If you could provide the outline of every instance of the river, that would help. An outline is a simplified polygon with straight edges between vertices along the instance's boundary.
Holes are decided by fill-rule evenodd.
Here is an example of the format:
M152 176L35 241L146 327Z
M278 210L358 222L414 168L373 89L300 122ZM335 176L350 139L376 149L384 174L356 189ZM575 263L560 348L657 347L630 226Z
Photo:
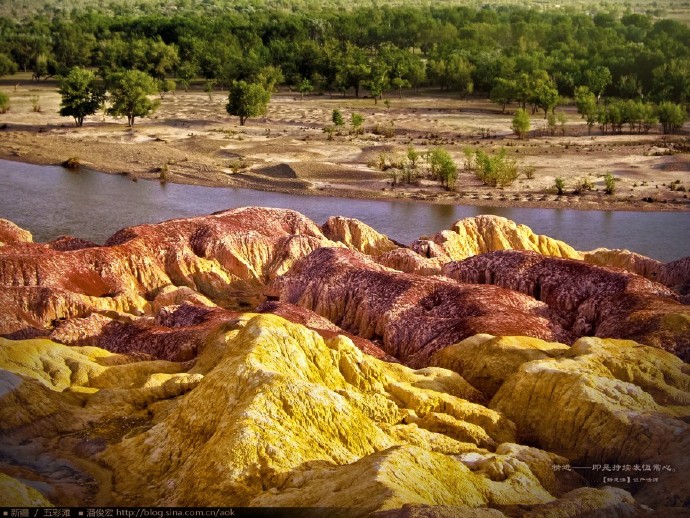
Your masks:
M62 235L71 235L101 243L120 228L174 218L202 215L226 209L251 205L295 209L321 225L331 214L357 218L397 241L408 243L422 235L428 235L447 228L456 220L481 214L495 214L529 226L537 233L564 240L578 250L589 250L599 247L628 249L666 262L690 255L690 212L674 212L583 211L568 209L544 209L430 204L401 201L380 201L327 197L312 197L243 189L207 187L145 181L134 182L125 176L104 174L87 170L71 171L57 166L43 166L0 160L0 217L10 220L32 232L35 241L47 241Z

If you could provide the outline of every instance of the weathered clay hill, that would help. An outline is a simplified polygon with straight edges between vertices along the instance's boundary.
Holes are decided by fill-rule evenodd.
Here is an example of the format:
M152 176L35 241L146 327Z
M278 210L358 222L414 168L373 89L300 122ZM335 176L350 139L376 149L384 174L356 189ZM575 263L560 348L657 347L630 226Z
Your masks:
M690 507L690 367L687 363L690 313L684 302L687 260L664 265L621 251L581 252L501 218L483 216L459 222L451 229L404 247L354 219L332 217L321 227L294 211L245 207L208 216L123 229L101 246L68 236L49 243L33 243L29 232L0 220L0 350L0 505L165 505L303 507L322 509L313 516L665 517L686 515Z

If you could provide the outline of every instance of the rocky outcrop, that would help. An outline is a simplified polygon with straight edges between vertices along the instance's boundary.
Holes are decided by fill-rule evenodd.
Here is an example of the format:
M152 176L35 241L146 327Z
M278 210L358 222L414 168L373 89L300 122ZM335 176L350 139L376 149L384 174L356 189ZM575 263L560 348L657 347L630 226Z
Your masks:
M361 351L376 358L387 361L393 362L397 362L397 359L388 354L372 342L345 331L328 320L312 311L295 305L282 303L277 301L267 301L256 307L256 312L261 313L269 313L281 316L291 322L300 324L316 332L325 339L330 339L336 336L341 335L348 337Z
M427 257L423 256L409 248L401 248L387 252L378 258L378 262L384 266L407 273L422 275L437 275L441 274L442 266L446 263L448 258L444 256Z
M337 216L332 216L321 226L321 230L326 237L331 240L337 242L341 242L349 248L371 256L377 257L389 251L399 248L398 244L369 226L356 219Z
M492 330L497 334L534 336L549 340L568 338L566 332L550 320L550 313L546 305L522 294L494 287L464 285L439 277L426 277L410 275L387 269L365 256L349 250L323 247L296 263L287 274L275 280L267 289L267 293L283 302L298 305L314 311L345 330L363 338L376 340L384 351L411 366L424 366L436 350L475 334Z
M54 507L40 492L20 481L6 475L0 472L0 507Z
M412 249L424 257L440 257L444 262L461 260L476 255L499 250L507 250L511 249L533 251L546 256L582 259L582 255L564 242L546 236L534 234L529 227L517 224L505 218L491 215L482 215L460 220L453 225L450 230L443 231L426 239L422 238L411 245Z
M673 354L625 341L582 338L559 358L546 358L524 362L518 370L507 378L488 405L515 420L520 439L569 458L572 465L597 466L590 474L591 481L599 483L613 472L603 468L604 464L624 466L625 477L656 477L660 482L641 483L625 486L633 489L637 500L651 506L690 506L686 472L690 467L686 453L690 444L690 368Z
M431 365L446 368L459 373L473 386L480 390L488 401L492 398L508 377L518 370L522 364L531 361L550 358L559 358L571 348L563 344L544 341L536 338L507 336L501 337L495 337L488 334L479 334L439 350L430 360Z
M329 516L366 516L375 511L423 509L431 514L455 511L483 516L575 516L576 509L594 516L629 516L641 510L638 501L678 506L676 498L644 493L647 486L627 486L636 496L615 487L587 488L585 479L564 467L583 457L567 457L584 449L589 460L625 445L626 452L649 454L647 436L655 447L677 427L681 440L667 441L666 452L684 447L689 383L682 362L668 353L630 343L582 340L571 350L557 344L529 345L529 351L565 350L569 356L535 359L518 351L521 338L507 338L506 354L526 360L506 378L487 409L486 398L456 373L436 366L414 371L399 364L383 362L361 352L347 336L327 337L274 315L245 315L212 338L194 362L177 363L119 354L92 347L65 346L46 340L13 341L0 339L2 434L0 472L22 473L55 505L159 505L329 507ZM157 317L172 328L199 325L216 310L188 306ZM531 443L550 442L553 451L517 444L515 439ZM506 377L497 356L486 368ZM478 350L457 351L464 356L483 354ZM678 478L664 479L675 489ZM586 411L572 411L584 403Z
M690 294L690 256L666 263L663 263L639 254L625 250L596 249L585 253L583 258L585 262L602 266L620 268L658 282L667 286L672 287L682 294Z
M545 257L538 254L519 251L503 251L490 253L445 265L443 269L444 274L461 282L490 284L521 292L547 304L552 309L555 321L576 336L593 336L631 339L670 351L686 359L690 359L690 307L679 303L677 294L667 287L626 271L589 265L580 261Z
M33 240L31 233L28 231L23 229L10 221L0 218L0 246L19 243L31 243Z
M325 341L316 333L272 315L255 316L230 343L215 369L163 420L151 429L108 448L100 458L114 468L115 488L122 503L136 499L142 503L176 505L232 505L350 507L344 515L359 516L376 509L399 505L406 501L484 505L490 502L544 502L554 499L541 485L527 464L506 453L498 456L512 460L513 470L502 475L471 469L440 449L455 453L475 451L479 456L473 463L488 455L478 444L491 448L512 437L510 422L463 398L476 393L458 376L440 369L414 372L400 365L386 364L363 354L345 337ZM431 431L423 427L426 416L447 416L447 431ZM464 442L453 437L453 429L465 428ZM129 469L133 461L140 467L135 473ZM405 424L414 415L420 422Z
M0 247L0 302L6 310L0 317L0 335L8 335L30 328L42 330L51 328L56 320L87 315L94 311L115 311L136 314L152 314L151 303L162 291L168 293L177 287L193 289L197 294L222 305L238 307L257 304L262 285L284 272L299 258L322 246L337 246L326 239L315 224L297 212L277 209L243 208L207 216L124 229L109 239L104 247L65 238L51 244L9 245Z

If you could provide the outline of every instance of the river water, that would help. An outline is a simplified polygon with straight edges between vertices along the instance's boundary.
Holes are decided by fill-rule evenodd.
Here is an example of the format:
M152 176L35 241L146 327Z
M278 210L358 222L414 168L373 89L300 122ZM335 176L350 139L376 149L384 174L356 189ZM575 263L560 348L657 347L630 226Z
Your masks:
M456 220L481 214L495 214L529 226L534 232L563 240L578 250L589 250L599 247L628 249L666 262L690 255L690 212L649 212L583 211L568 209L538 209L425 204L402 201L377 201L327 197L314 197L229 188L218 188L143 181L134 182L125 176L104 174L86 170L71 171L55 166L41 166L0 160L0 217L10 220L32 232L35 241L47 241L62 235L71 235L101 243L120 228L169 219L207 214L226 209L251 205L295 209L321 225L331 214L357 218L397 241L408 243L422 235L428 235L447 228Z

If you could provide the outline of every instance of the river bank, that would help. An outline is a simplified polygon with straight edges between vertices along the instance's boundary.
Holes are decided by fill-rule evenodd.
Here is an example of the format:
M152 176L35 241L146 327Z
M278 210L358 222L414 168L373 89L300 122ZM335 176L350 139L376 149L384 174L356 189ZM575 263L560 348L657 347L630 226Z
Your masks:
M58 117L59 95L46 85L41 92L42 112L32 112L25 103L41 86L30 85L15 92L11 111L1 116L0 158L43 165L57 165L72 157L89 169L141 179L207 186L233 187L294 194L480 206L650 211L690 210L688 174L690 159L684 151L688 137L655 135L588 135L578 115L570 112L564 135L544 137L537 118L532 138L521 142L509 133L510 115L500 114L497 107L481 101L464 101L426 96L392 100L388 109L367 99L330 98L326 96L298 99L288 94L274 95L268 114L241 126L223 111L223 93L182 92L164 97L159 110L149 119L139 119L131 129L123 121L99 115L89 118L82 128L71 126L71 119ZM456 188L449 192L424 176L414 185L394 185L391 170L380 171L379 162L403 156L410 145L420 152L439 146L448 149L460 168ZM471 171L464 170L464 149L468 147L492 151L503 148L532 174L524 175L507 188L486 187ZM355 110L365 115L365 132L360 135L349 135L346 131L330 140L323 130L335 108L347 113ZM603 175L611 171L616 178L615 193L605 195ZM556 195L555 182L557 176L565 180L564 195ZM586 179L593 189L575 194L576 186ZM478 138L478 132L490 138Z

